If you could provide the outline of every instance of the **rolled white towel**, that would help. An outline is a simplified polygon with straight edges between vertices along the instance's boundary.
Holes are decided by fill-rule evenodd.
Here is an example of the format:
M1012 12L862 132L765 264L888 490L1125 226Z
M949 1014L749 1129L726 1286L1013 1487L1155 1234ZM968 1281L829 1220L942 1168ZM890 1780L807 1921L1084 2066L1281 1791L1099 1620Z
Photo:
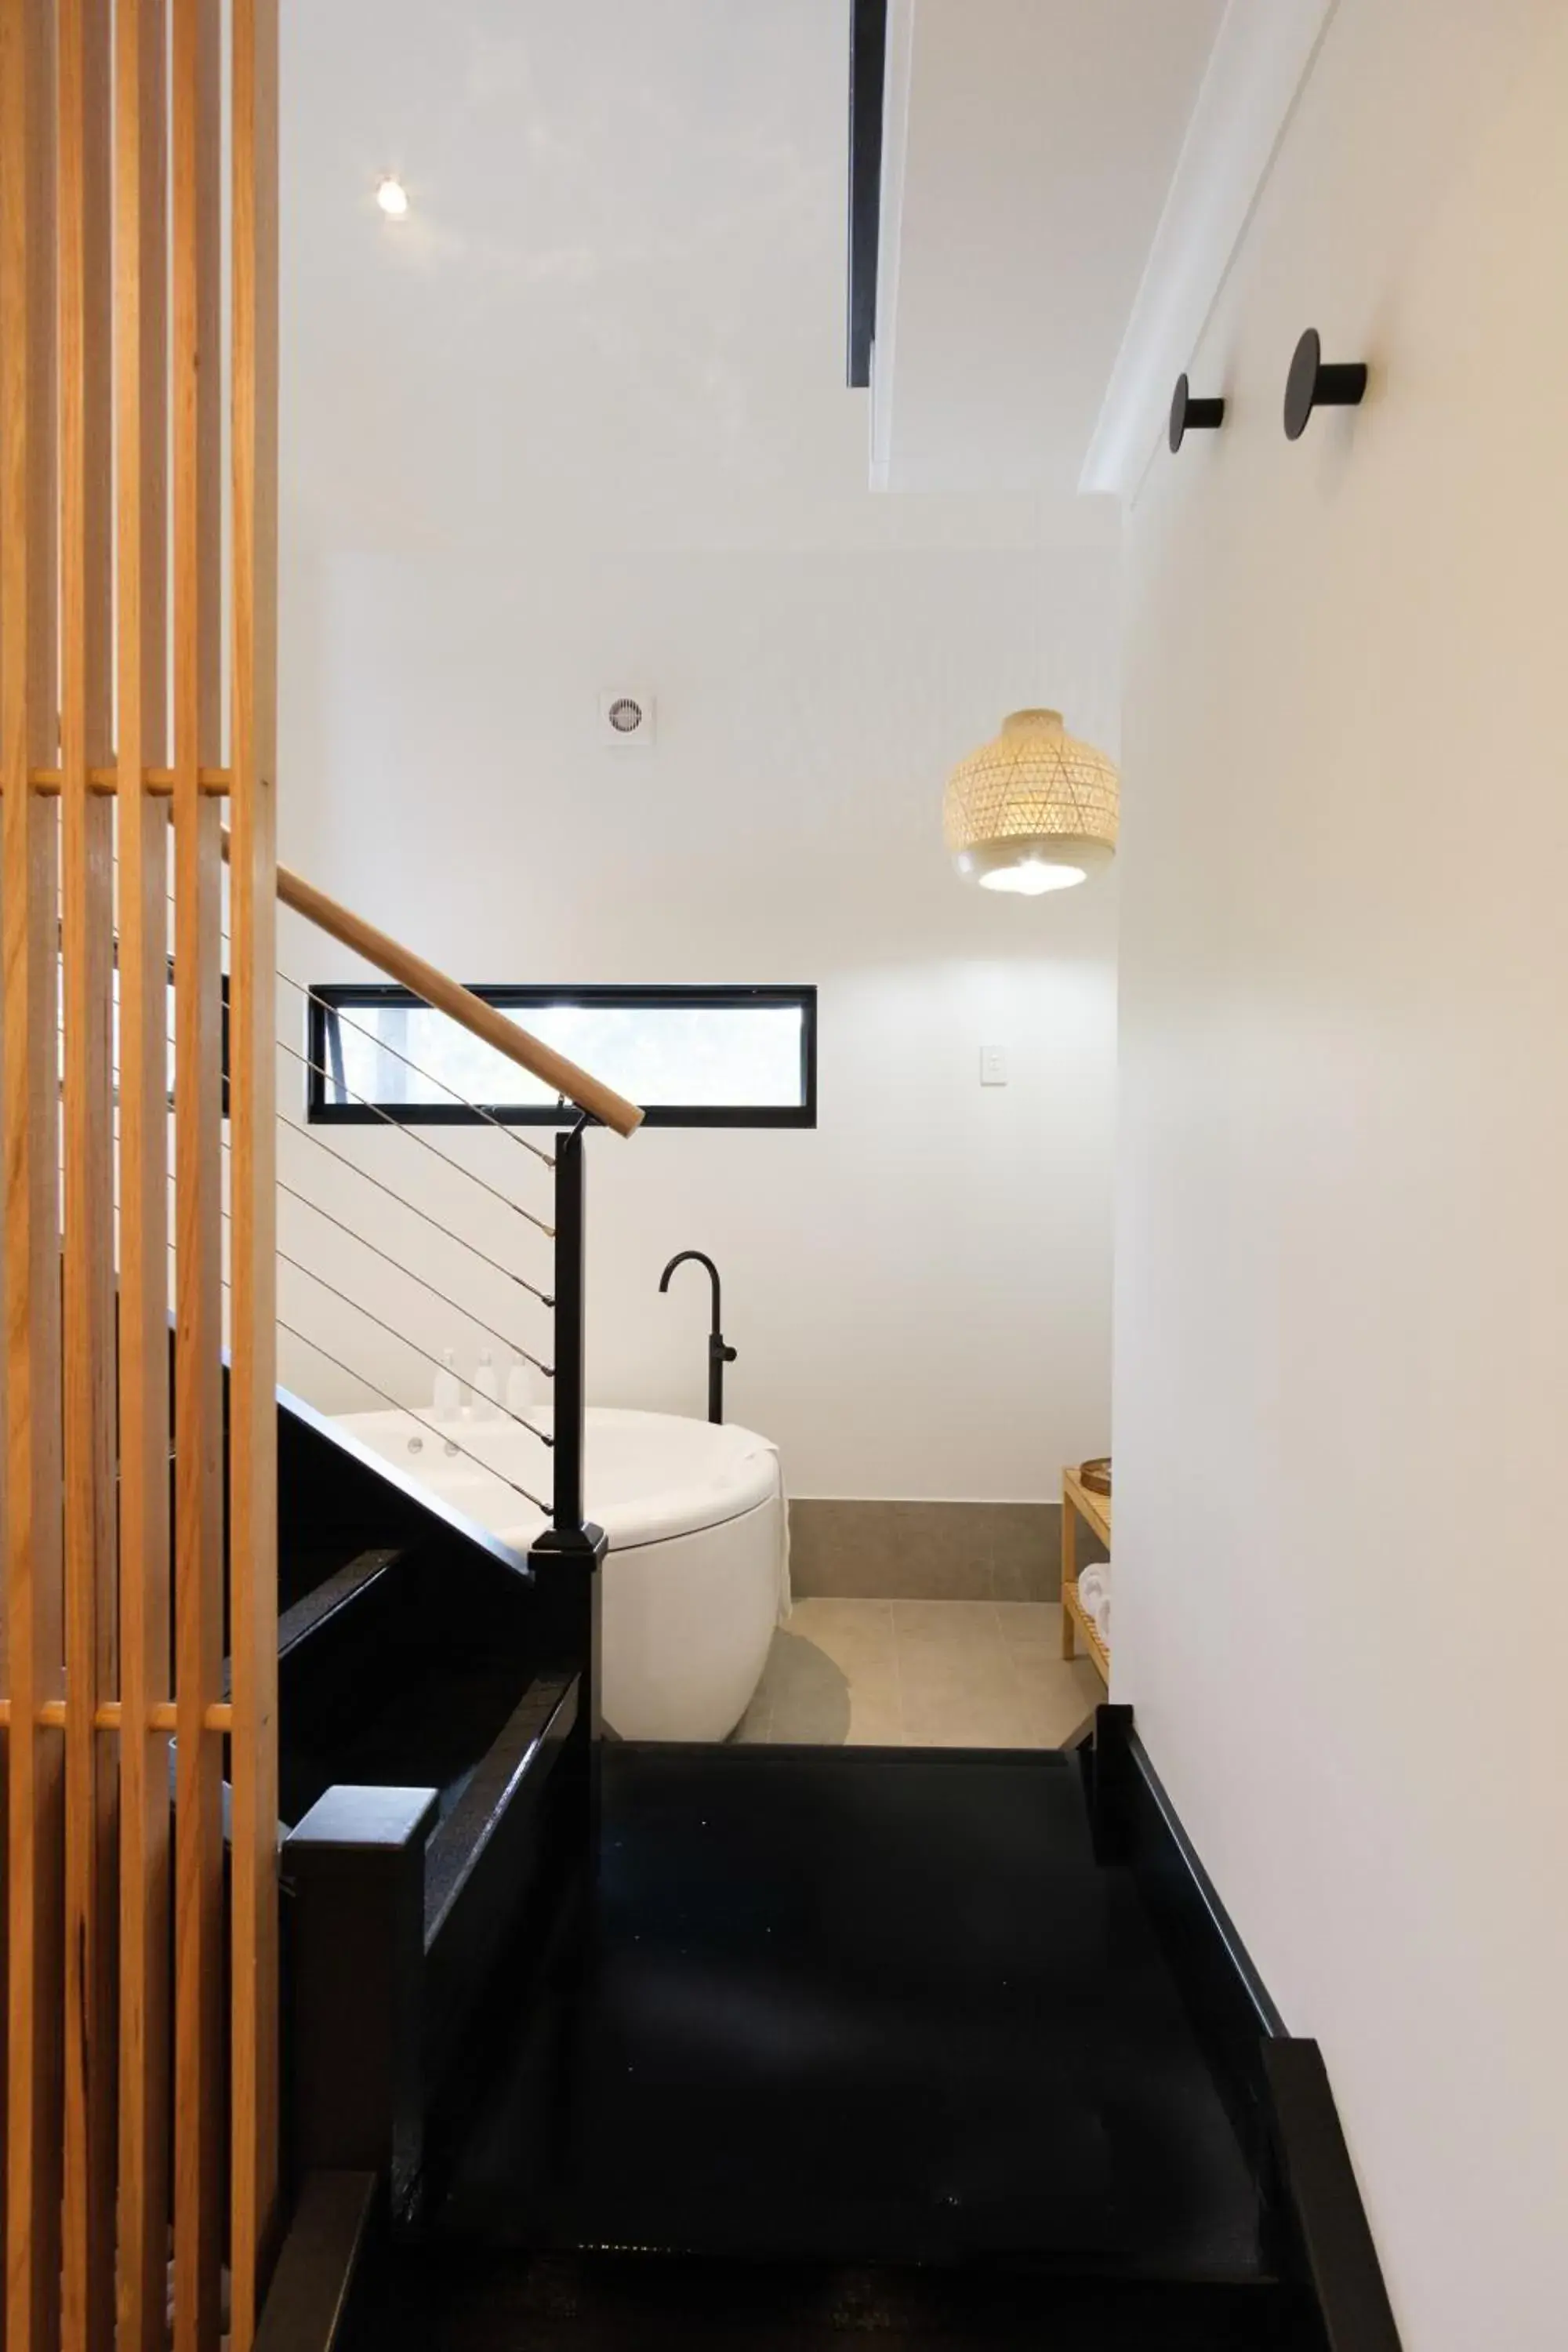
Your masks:
M1100 1596L1091 1613L1092 1621L1102 1643L1109 1648L1110 1643L1110 1595L1104 1591Z
M791 1572L791 1536L788 1496L784 1479L782 1459L777 1445L765 1438L756 1437L755 1444L758 1448L773 1456L777 1465L780 1521L776 1622L781 1626L787 1624L793 1613L793 1592Z
M1078 1580L1078 1593L1080 1606L1091 1616L1098 1602L1106 1595L1107 1588L1102 1565L1092 1565L1083 1570Z

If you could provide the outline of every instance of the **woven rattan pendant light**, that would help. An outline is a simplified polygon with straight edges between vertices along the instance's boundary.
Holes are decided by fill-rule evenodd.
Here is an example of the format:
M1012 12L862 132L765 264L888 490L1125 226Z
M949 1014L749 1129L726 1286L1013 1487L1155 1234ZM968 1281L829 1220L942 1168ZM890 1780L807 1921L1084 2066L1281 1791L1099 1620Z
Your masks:
M1073 886L1111 861L1118 837L1119 771L1104 754L1066 732L1060 712L1028 709L1008 715L998 736L958 764L948 780L944 803L944 836L959 873L990 889L1032 896Z

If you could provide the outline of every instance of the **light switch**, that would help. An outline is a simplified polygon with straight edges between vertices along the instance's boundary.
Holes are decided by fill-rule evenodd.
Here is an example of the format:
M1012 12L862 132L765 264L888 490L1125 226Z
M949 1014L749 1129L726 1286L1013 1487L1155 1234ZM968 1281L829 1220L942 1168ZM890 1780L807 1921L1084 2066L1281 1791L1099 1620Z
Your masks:
M981 1052L981 1082L983 1086L1005 1086L1008 1083L1005 1050L998 1046L984 1046Z

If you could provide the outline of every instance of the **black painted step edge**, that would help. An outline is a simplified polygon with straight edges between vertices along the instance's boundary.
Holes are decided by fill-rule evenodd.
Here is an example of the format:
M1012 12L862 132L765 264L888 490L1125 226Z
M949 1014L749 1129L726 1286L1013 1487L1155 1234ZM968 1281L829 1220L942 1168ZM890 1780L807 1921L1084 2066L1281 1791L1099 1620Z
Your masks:
M279 1663L376 1583L393 1565L407 1556L404 1549L384 1549L362 1551L279 1614L277 1628L277 1654ZM225 1655L222 1673L222 1690L225 1699L232 1698L232 1656Z
M1276 2273L1294 2283L1315 2318L1326 2352L1402 2352L1398 2330L1321 2051L1315 2040L1289 2034L1134 1729L1131 1707L1108 1705L1098 1709L1093 1739L1082 1755L1097 1853L1104 1862L1128 1866L1162 1942L1243 2142L1270 2188L1278 2242L1270 2251Z
M1263 2061L1272 2095L1278 2152L1308 2268L1314 2285L1330 2352L1401 2352L1398 2331L1319 2044L1312 2039L1282 2036L1264 2043Z
M827 2347L892 2347L892 2352L982 2352L984 2347L1049 2346L1049 2352L1296 2352L1297 2343L1273 2286L1061 2277L1029 2270L701 2257L654 2251L536 2254L488 2252L477 2267L471 2249L404 2248L383 2283L383 2306L392 2320L379 2326L375 2352L427 2352L436 2340L434 2315L459 2314L453 2336L474 2352L531 2345L635 2347L635 2352L737 2352L757 2345L772 2352L827 2352Z
M346 2352L357 2301L356 2291L364 2280L379 2192L376 2176L364 2172L322 2170L307 2175L276 2264L257 2329L254 2352Z
M277 1647L279 1663L366 1592L397 1562L407 1557L406 1548L382 1548L364 1550L300 1599L279 1617Z
M409 1549L418 1538L452 1537L470 1550L483 1552L510 1574L531 1584L534 1574L526 1558L432 1486L345 1429L341 1423L280 1386L275 1391L279 1419L280 1522L309 1527L323 1513L330 1519L339 1497L353 1494L357 1506L349 1515L358 1547L381 1542ZM280 1549L288 1529L280 1523Z

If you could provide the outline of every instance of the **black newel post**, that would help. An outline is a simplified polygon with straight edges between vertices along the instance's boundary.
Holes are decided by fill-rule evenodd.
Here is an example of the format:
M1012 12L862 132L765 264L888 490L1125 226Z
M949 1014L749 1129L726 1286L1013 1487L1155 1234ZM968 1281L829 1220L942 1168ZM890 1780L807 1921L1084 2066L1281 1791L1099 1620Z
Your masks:
M437 1790L426 1787L335 1786L328 1790L283 1842L280 1873L292 1898L288 1907L291 2026L289 2077L291 2156L300 2171L361 2171L386 2180L395 2213L405 2210L416 2193L422 2166L425 2094L421 2065L424 1971L425 1846L437 1819Z
M544 1646L552 1664L566 1667L579 1678L578 1713L563 1768L580 1780L586 1815L585 1832L591 1848L596 1845L598 1753L602 1732L600 1704L600 1566L606 1546L602 1529L585 1520L584 1492L585 1394L585 1120L557 1141L555 1180L554 1385L552 1525L539 1537L529 1558L537 1580Z
M583 1467L585 1409L584 1378L585 1261L585 1172L583 1124L558 1139L555 1172L554 1388L553 1528L558 1534L579 1531L584 1524Z

